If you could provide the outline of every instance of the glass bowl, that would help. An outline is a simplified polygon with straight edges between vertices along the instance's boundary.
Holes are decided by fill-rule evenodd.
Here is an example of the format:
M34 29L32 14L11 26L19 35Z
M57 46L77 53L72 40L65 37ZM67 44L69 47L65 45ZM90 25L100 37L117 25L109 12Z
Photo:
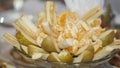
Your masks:
M112 52L110 52L112 53L104 58L94 61L81 63L82 62L78 63L70 63L56 62L49 62L44 60L38 59L40 60L33 60L21 52L15 48L13 48L10 53L11 58L9 59L12 61L16 67L17 68L101 68L105 67L106 68L110 68L109 65L108 60L109 62L109 58L110 59L120 50L115 50Z

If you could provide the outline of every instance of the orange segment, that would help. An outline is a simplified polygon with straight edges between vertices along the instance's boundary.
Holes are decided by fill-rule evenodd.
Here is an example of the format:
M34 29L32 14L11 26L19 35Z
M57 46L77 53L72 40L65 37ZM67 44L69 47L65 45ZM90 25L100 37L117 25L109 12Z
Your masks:
M67 14L68 13L64 12L60 15L59 20L60 22L59 23L61 26L65 26L66 18L67 18Z
M96 19L92 22L94 23L91 23L91 27L92 27L100 26L101 22L101 19Z

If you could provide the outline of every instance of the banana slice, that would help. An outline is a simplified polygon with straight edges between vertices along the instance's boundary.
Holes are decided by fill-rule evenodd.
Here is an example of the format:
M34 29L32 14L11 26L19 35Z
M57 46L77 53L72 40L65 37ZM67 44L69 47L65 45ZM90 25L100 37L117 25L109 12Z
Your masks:
M108 45L114 41L115 34L114 30L108 30L106 31L99 36L101 37L99 37L102 41L102 45L104 46Z
M100 6L98 6L90 10L84 15L83 16L81 19L84 21L88 22L93 19L97 18L102 14L102 10Z
M61 62L73 62L73 58L71 54L66 50L62 50L58 56Z
M45 50L49 52L60 52L60 49L58 47L56 42L49 37L48 37L44 38L44 40L42 42L41 47Z
M33 43L37 45L36 41L38 29L35 25L36 24L33 24L29 18L26 16L24 15L14 23L13 24L14 27L19 31L20 31L23 36L28 40Z
M8 33L6 33L3 35L3 39L7 41L9 43L14 46L20 50L22 50L20 48L20 44L17 40L16 37L15 37L12 35Z

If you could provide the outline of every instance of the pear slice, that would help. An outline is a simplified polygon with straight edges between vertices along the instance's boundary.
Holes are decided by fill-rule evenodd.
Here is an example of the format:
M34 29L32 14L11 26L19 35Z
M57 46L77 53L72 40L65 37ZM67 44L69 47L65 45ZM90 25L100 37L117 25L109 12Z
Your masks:
M92 60L94 56L94 47L91 45L82 53L84 57L83 58L81 61L82 62L92 61Z
M77 55L78 55L85 51L88 47L90 45L84 45L83 47L79 48L79 50L74 54Z
M49 37L45 37L47 38L44 38L43 43L42 41L41 47L45 50L49 52L60 52L60 50L57 45L56 42Z
M61 62L73 62L73 58L71 54L66 50L62 50L58 56Z
M36 60L37 59L41 58L42 57L42 53L35 53L32 55L32 59Z
M26 54L28 54L28 47L24 45L20 45L21 51L22 51Z
M39 59L47 60L48 56L49 56L49 54L43 53L36 53L38 52L34 53L32 56L32 59L36 60Z
M56 37L56 35L51 29L48 22L44 22L43 21L42 26L45 32L46 33L50 36Z
M50 54L42 54L42 55L41 59L46 60L47 60L47 59Z
M92 60L94 56L94 47L91 45L89 45L87 49L83 52L76 58L75 57L74 62L85 62L92 61Z
M99 50L94 56L93 61L96 60L98 60L104 58L110 54L114 49L120 49L120 45L111 44L111 45L106 46Z
M113 30L108 30L106 31L99 36L101 37L99 37L102 41L102 45L104 46L108 45L114 41L115 33Z
M28 55L31 56L35 53L45 53L46 55L47 52L41 48L34 45L28 45Z
M48 56L47 60L53 62L60 62L60 60L57 53L53 52Z
M32 45L33 43L29 41L22 35L20 31L17 31L16 36L16 37L20 44L27 45L25 46L29 45Z

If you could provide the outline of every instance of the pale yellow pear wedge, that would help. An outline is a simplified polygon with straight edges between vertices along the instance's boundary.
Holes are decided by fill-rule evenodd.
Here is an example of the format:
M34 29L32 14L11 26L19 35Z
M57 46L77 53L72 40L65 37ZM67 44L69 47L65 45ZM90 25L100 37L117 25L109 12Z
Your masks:
M28 46L26 45L32 45L33 43L26 39L21 33L22 32L17 31L16 36L16 37L20 44Z
M41 59L46 60L47 60L47 59L50 54L42 54L42 55Z
M22 51L26 54L28 54L28 47L24 45L20 45L21 51Z
M102 49L102 41L99 39L98 38L95 42L95 44L93 44L94 50L94 52L97 52L101 47Z
M102 46L105 46L111 44L114 40L115 34L114 30L109 30L105 31L105 32L101 34L99 38L100 38L102 42Z
M28 55L31 56L35 53L42 53L47 54L47 52L43 49L34 45L28 45Z
M45 50L49 52L60 52L60 49L58 47L56 42L49 37L48 37L44 38L44 40L42 42L41 47Z
M89 46L90 45L84 45L83 47L79 48L79 50L74 54L77 55L78 55L85 51Z
M94 56L94 47L91 45L82 53L84 57L83 58L81 61L81 62L85 62L92 61L92 60Z
M94 47L92 45L88 45L90 46L84 51L76 58L74 58L74 62L85 62L92 61L92 60L94 56Z
M57 53L53 52L48 56L47 60L53 62L60 62L60 60Z
M43 53L39 53L41 52L37 53L37 52L32 55L32 59L37 60L38 59L47 60L47 59L49 55L50 54Z
M58 56L61 62L73 62L73 58L71 54L66 50L62 50L59 54Z
M41 58L42 57L42 53L35 53L32 55L32 59L36 60L37 59Z
M45 32L46 33L50 36L56 37L55 33L52 31L50 27L48 22L44 22L43 21L42 26Z
M3 35L3 39L7 42L15 47L20 50L21 50L20 47L20 43L17 41L16 36L15 38L12 34L8 33L6 33Z
M96 60L98 60L104 58L109 55L110 55L113 50L116 49L120 49L120 45L113 44L109 44L111 45L106 46L101 49L96 53L95 54L94 59L93 57L93 61Z

